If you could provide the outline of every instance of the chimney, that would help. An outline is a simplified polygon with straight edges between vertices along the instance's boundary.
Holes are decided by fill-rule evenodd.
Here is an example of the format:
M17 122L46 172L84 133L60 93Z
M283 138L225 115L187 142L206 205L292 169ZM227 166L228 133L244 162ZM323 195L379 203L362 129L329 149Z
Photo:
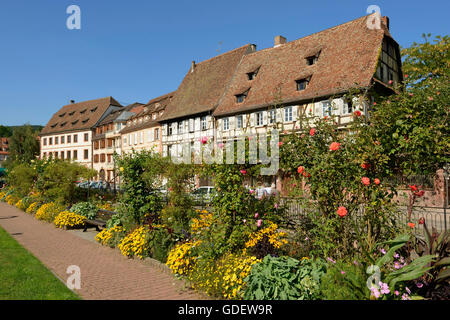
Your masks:
M192 61L191 67L190 70L191 73L194 72L195 66L195 61Z
M284 37L280 35L279 35L275 37L274 42L274 47L277 47L281 45L286 43L287 41L288 40Z
M385 16L381 18L383 19L382 20L385 25L389 31L389 26L390 22L389 21L389 17Z
M70 103L73 104L75 103L75 100L70 100Z

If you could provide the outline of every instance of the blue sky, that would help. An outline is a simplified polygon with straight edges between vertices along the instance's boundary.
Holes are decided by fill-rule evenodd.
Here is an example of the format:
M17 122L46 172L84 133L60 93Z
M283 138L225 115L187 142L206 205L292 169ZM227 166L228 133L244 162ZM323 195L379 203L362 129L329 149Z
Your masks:
M283 35L290 41L354 19L366 14L366 8L372 4L380 6L382 15L390 16L391 32L399 44L404 47L421 40L421 34L445 35L449 33L450 1L406 1L322 0L308 1L222 0L160 1L130 0L126 1L104 0L27 0L0 0L0 125L20 125L25 123L45 125L53 113L72 99L79 101L94 99L111 95L121 103L146 102L150 99L177 89L192 61L201 61L248 43L254 43L260 49L272 46L274 36ZM81 9L81 30L70 30L65 26L68 15L65 8L76 3Z

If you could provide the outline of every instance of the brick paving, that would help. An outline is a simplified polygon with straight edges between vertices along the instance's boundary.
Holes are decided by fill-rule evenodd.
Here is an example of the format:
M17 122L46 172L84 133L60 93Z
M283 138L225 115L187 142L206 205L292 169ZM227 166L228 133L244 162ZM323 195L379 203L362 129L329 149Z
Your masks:
M73 265L79 266L81 271L81 290L75 290L83 299L104 300L182 300L205 299L202 296L185 287L184 282L176 279L171 275L162 271L156 267L135 259L128 259L120 254L119 250L109 248L79 237L73 233L57 228L52 224L36 220L33 216L3 202L0 202L0 226L15 238L18 242L35 256L64 282L70 276L66 272L68 266Z

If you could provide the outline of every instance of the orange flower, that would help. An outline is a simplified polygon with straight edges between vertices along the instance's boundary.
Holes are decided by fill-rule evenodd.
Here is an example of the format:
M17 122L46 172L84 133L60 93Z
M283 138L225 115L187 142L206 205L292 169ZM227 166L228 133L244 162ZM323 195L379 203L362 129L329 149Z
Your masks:
M304 167L303 166L299 166L297 170L300 175L304 170Z
M345 217L343 216L347 215L348 212L346 208L342 206L340 206L337 211L337 214L341 217Z
M336 142L332 142L329 147L330 152L331 151L335 151L339 149L340 147L340 143Z
M409 222L408 225L410 228L414 228L415 227L415 223L413 223Z
M311 128L309 132L310 136L314 136L316 131L316 129L315 128Z
M369 185L370 183L370 179L367 177L362 177L361 180L364 185Z
M374 181L375 184L378 185L380 184L380 180L377 178L375 178Z

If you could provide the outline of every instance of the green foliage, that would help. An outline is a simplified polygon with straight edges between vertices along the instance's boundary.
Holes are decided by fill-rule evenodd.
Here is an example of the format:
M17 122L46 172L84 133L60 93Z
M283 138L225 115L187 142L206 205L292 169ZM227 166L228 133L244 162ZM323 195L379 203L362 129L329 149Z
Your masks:
M173 230L163 227L158 227L156 228L151 228L149 236L149 240L150 252L151 257L161 262L166 263L167 259L170 249L174 246L176 242L173 234Z
M16 165L11 168L7 177L7 183L12 186L14 186L15 191L19 197L24 197L29 193L33 186L38 176L36 170L30 165L26 163L16 163Z
M97 213L98 209L98 208L94 203L88 202L79 202L75 204L70 208L70 212L73 212L81 215L87 218L88 219L94 219Z
M28 163L32 160L36 159L39 154L39 142L37 138L37 134L30 125L27 124L19 127L15 127L9 140L9 149L10 155L6 161L5 166L9 167L15 163L15 162Z
M168 204L164 209L162 213L162 218L165 224L166 224L175 230L175 232L179 234L188 232L190 220L196 215L193 206L193 200L188 192L193 189L194 173L194 168L192 165L184 164L178 164L170 162L166 165L165 175L168 180L167 184L168 190Z
M37 189L42 192L44 198L70 204L77 201L75 191L76 187L75 182L81 179L90 179L97 174L95 170L87 168L79 164L71 162L56 159L52 160L46 161L42 168L42 173L40 174L36 183Z
M159 154L150 151L142 150L144 151L124 154L120 156L115 155L115 160L119 169L123 182L123 188L124 192L119 199L125 210L133 219L138 224L142 224L146 218L150 221L158 222L159 218L159 214L163 205L161 195L158 190L161 186L161 173L165 163Z
M246 279L247 286L244 295L244 299L253 300L305 300L318 298L319 294L320 281L325 272L325 263L319 260L313 261L305 259L301 261L288 257L281 257L277 258L267 255L262 262L253 265L250 275Z
M12 131L11 128L6 126L0 125L0 137L10 137L12 135Z
M321 294L321 298L325 300L365 300L369 298L370 292L366 284L368 276L365 272L364 266L359 263L353 263L337 262L328 264L326 274L321 279L321 284L320 288Z

